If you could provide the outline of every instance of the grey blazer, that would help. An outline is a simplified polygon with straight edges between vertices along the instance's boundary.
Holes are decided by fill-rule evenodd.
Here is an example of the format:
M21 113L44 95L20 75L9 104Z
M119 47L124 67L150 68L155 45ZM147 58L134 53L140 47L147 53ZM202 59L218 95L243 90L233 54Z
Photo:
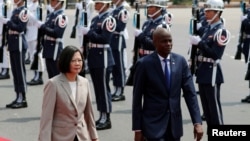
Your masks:
M80 141L91 141L91 139L96 139L98 137L95 125L95 121L92 107L91 98L91 94L88 80L85 78L77 75L77 87L76 100L74 100L72 95L70 86L67 79L65 75L62 73L48 80L44 88L44 93L40 123L39 141L73 141L76 135Z

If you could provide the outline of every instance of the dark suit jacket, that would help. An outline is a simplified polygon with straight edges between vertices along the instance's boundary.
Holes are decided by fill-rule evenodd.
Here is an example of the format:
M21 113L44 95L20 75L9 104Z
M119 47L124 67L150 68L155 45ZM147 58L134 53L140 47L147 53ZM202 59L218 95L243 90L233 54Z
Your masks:
M183 134L183 127L181 107L181 89L183 90L186 103L190 113L191 117L193 123L202 123L195 89L192 77L185 58L181 56L171 52L171 88L169 92L167 90L165 78L163 70L161 64L160 60L156 52L152 54L144 57L139 60L136 65L135 72L133 95L132 120L132 130L141 130L145 137L154 139L162 137L166 131L169 122L171 125L171 129L172 133L175 138L180 138Z

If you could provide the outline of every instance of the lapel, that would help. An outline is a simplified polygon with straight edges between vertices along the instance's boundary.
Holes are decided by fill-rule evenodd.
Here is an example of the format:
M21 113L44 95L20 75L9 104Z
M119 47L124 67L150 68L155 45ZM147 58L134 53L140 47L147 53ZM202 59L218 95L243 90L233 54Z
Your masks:
M67 95L77 111L77 107L76 102L73 97L70 86L67 79L65 75L61 73L60 76L60 82L63 90L64 89L66 93L66 95ZM76 101L77 99L77 95L79 94L76 94ZM78 90L77 91L78 93Z
M79 100L83 98L83 96L82 98L80 92L83 92L83 84L81 80L80 82L80 78L81 77L77 76L77 87L76 98L75 103L76 101L76 106L79 102Z

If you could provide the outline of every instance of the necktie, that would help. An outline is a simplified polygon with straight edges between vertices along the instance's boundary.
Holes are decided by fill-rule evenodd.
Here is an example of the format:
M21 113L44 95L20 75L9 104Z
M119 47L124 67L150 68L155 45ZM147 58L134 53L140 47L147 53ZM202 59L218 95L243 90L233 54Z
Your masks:
M167 86L168 91L170 88L170 74L169 70L171 69L168 69L168 63L170 60L165 58L163 61L165 62L165 75Z

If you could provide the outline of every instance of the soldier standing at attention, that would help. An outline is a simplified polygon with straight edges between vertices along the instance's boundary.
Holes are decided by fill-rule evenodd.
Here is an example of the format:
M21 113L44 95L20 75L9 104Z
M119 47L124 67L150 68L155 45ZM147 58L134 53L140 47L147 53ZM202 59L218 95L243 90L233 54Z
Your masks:
M111 1L97 0L95 3L95 9L99 14L93 18L91 22L91 27L82 27L82 32L84 36L88 38L89 44L89 50L87 60L88 58L88 65L90 73L91 78L93 82L95 94L97 105L97 109L100 113L100 118L96 122L96 126L97 130L111 129L110 113L112 112L112 107L111 94L109 88L109 76L112 71L112 68L115 63L109 43L110 43L112 33L116 27L116 23L114 18L110 15L108 11L110 7Z
M44 42L42 43L43 47L43 58L45 58L45 62L48 74L48 77L51 78L56 75L59 74L59 69L58 71L57 64L58 58L63 48L63 36L68 22L68 18L64 13L64 9L63 7L65 0L51 0L50 3L51 7L54 9L52 13L50 13L47 15L45 23L43 25L41 22L37 22L37 26L40 27L41 32L43 32L44 36Z
M27 42L24 35L29 17L28 16L28 11L25 7L25 1L23 0L14 0L14 3L17 7L13 10L12 15L10 19L7 19L2 17L1 16L0 21L8 26L8 48L10 56L10 61L14 84L14 89L16 93L16 99L9 104L6 105L7 108L24 108L28 106L27 104L26 97L27 88L26 81L26 71L24 62L25 60L25 56L27 48Z
M32 0L28 6L30 13L34 18L35 19L29 18L29 20L27 26L26 38L28 43L28 50L30 55L30 59L32 63L31 68L34 72L34 77L28 82L26 83L29 85L39 85L43 84L43 82L42 75L45 69L45 65L44 60L42 57L42 51L37 49L37 44L40 44L38 40L38 28L36 25L36 20L39 19L40 14L44 14L42 13L38 13L40 12L39 8L40 8L38 1L39 0ZM34 55L37 55L38 59L37 60L37 64L36 69L33 64L35 60L34 59L36 56Z
M141 46L139 49L139 55L140 57L153 53L155 50L155 48L153 44L152 35L153 31L159 26L162 26L170 30L168 23L166 23L165 19L162 14L162 12L166 10L167 0L162 1L160 0L150 0L147 5L147 14L148 20L145 22L144 23L142 27L142 30L138 29L135 29L135 37L137 37L141 45Z
M124 52L126 48L125 34L127 34L124 32L127 32L126 27L129 17L129 13L126 7L125 6L125 1L123 0L112 0L113 4L115 5L115 9L111 12L111 15L115 18L116 22L117 25L115 30L112 35L110 44L114 58L115 64L113 67L112 71L113 83L115 92L112 95L112 101L120 101L125 100L125 96L123 94L125 84L126 76L125 71L125 67Z
M5 33L3 33L4 24L1 21L0 23L0 50L3 52L0 55L0 79L9 79L10 77L9 73L10 69L10 65L9 52L6 45L7 41L6 35L8 31L7 30L7 26L5 29ZM0 15L3 16L7 15L6 16L8 19L11 15L11 11L12 13L13 8L11 0L6 0L4 4L4 1L2 0L0 0L0 6L3 8L0 8ZM5 10L6 7L6 12Z
M249 29L250 25L250 10L247 10L248 13L246 14L245 19L244 17L241 23L240 33L239 42L238 46L241 46L238 48L241 48L241 51L244 55L244 59L246 64L249 64L250 59L249 57L249 53L250 47L249 49L250 41L250 27ZM241 102L244 103L250 103L250 92L245 98L241 99ZM249 89L250 87L250 80L244 79L247 80L249 84ZM250 68L248 66L247 70L248 72Z
M223 75L220 63L226 46L230 40L230 35L229 31L225 28L221 19L221 16L224 8L224 4L222 0L208 0L204 6L205 13L205 17L208 23L208 25L201 36L195 35L191 36L190 39L191 44L196 45L199 50L199 55L197 56L199 64L196 71L196 82L198 85L203 111L205 116L207 125L222 125L224 124L223 120L223 116L220 98L220 91L221 85L224 81Z

